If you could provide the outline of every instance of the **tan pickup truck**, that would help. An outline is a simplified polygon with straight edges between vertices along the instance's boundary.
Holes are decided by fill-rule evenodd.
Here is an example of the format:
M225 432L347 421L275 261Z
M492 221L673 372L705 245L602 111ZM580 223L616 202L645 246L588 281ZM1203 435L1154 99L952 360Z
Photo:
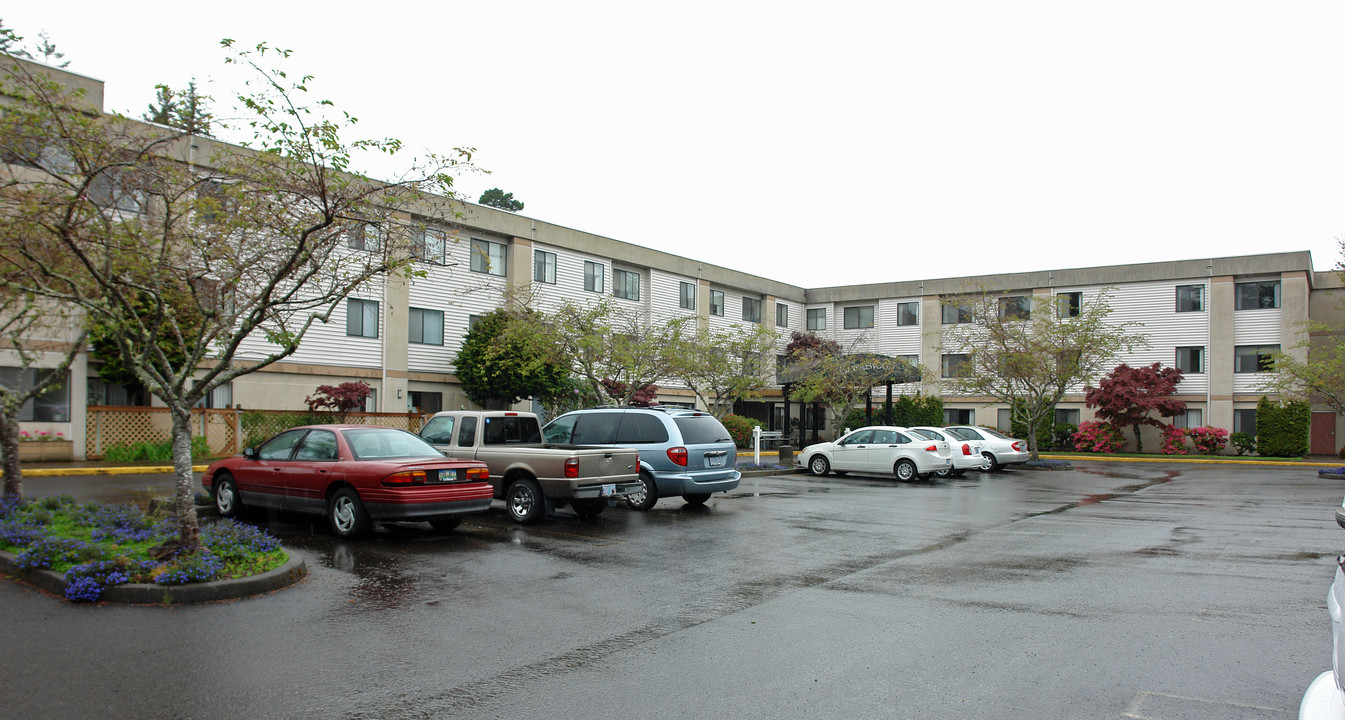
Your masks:
M448 411L435 414L421 430L420 437L452 458L473 459L487 463L496 498L504 500L511 518L525 524L536 522L551 510L570 505L583 517L594 517L615 502L640 489L638 451L626 448L599 448L543 443L539 420L534 413L506 411Z

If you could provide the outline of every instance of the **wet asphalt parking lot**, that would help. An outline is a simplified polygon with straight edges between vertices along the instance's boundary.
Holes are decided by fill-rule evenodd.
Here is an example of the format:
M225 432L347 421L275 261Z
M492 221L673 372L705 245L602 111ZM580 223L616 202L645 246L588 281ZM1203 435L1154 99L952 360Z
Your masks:
M974 718L1105 719L1293 718L1306 685L1330 664L1331 639L1324 600L1345 535L1333 519L1345 486L1308 468L1142 463L1078 463L1073 471L1005 471L930 483L900 483L891 478L785 475L744 478L739 490L696 509L670 497L645 514L614 507L590 523L564 509L531 528L512 525L500 506L443 536L422 525L384 526L367 541L339 541L319 521L295 516L251 517L306 557L311 575L293 587L250 599L195 606L73 605L8 579L0 581L0 614L6 626L0 660L0 716L8 718ZM109 500L170 482L165 476L29 479L24 484L30 497L71 491L82 499Z

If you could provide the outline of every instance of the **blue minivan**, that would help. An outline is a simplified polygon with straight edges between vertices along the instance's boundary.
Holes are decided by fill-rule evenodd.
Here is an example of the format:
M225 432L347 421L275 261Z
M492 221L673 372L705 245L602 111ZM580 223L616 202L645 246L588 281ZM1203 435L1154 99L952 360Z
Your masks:
M631 493L626 499L628 506L636 510L648 510L662 497L681 496L688 504L704 504L713 493L730 491L738 486L742 474L736 469L736 447L729 432L712 414L687 409L655 408L599 408L574 411L561 415L542 429L546 443L627 447L639 450L641 490Z

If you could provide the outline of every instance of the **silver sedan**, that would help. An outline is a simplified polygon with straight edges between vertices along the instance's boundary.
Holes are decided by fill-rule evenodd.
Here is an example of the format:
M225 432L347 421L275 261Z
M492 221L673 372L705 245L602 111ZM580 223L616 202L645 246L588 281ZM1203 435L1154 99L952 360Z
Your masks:
M995 471L1006 465L1026 463L1030 458L1027 442L1009 437L988 428L972 426L951 426L945 429L951 435L959 440L984 442L981 452L982 456L981 470Z

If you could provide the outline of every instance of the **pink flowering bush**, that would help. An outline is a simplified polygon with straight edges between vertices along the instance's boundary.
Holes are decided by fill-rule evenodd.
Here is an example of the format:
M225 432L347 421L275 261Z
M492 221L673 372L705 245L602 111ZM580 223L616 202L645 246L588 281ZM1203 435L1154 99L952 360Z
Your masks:
M1219 454L1225 447L1229 439L1229 432L1221 428L1205 426L1188 430L1187 434L1192 440L1197 452L1204 455L1212 455Z
M1119 429L1110 423L1095 421L1085 421L1080 423L1077 430L1072 436L1075 450L1081 452L1114 453L1119 452L1125 445L1125 441Z
M1189 454L1184 441L1188 434L1186 429L1177 427L1172 425L1163 425L1161 429L1163 437L1163 443L1160 452L1166 455L1184 455Z
M63 440L63 434L60 432L40 431L35 433L31 433L23 429L19 434L19 442L45 442Z

